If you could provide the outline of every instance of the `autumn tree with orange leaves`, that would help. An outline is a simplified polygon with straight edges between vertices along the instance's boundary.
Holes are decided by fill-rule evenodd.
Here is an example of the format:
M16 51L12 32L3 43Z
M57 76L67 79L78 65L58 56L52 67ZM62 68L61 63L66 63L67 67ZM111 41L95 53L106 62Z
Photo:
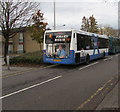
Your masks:
M84 16L82 19L82 21L81 30L94 33L98 33L98 24L94 16L93 15L88 18Z
M36 42L39 43L40 49L41 51L41 44L43 43L43 39L44 33L46 29L46 27L48 23L44 22L44 20L45 20L43 16L45 15L39 10L34 14L32 20L33 18L33 25L29 27L31 32L31 36L32 40L38 41Z

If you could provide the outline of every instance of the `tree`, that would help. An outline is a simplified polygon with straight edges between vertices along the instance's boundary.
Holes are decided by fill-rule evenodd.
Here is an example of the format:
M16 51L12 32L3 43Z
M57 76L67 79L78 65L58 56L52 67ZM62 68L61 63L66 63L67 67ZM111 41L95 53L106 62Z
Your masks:
M89 32L98 33L98 25L96 20L93 15L89 17L89 22L90 26L89 24L90 28L89 26Z
M14 0L7 0L7 2L4 2L0 1L0 8L1 6L0 15L1 15L0 18L0 27L2 31L2 34L5 40L4 53L4 57L6 57L8 53L9 41L9 39L16 35L18 31L19 30L23 27L25 27L29 25L30 23L31 18L33 15L35 10L39 5L39 3L35 2L21 2L21 0L17 0L15 3Z
M44 15L39 9L37 12L37 13L34 14L32 20L33 18L33 25L31 26L29 26L31 33L31 37L32 39L37 41L38 44L39 42L40 49L41 51L41 43L43 43L43 36L46 29L47 23L42 21L44 21L44 19L43 15Z
M89 30L89 21L87 17L86 19L85 15L82 19L82 21L81 30L86 31L88 32Z
M81 30L94 33L98 33L98 25L96 20L94 16L93 15L88 18L85 17L85 15L82 19L82 21Z
M107 25L103 27L100 27L99 30L99 34L104 35L116 37L118 37L118 30L111 27L112 26Z

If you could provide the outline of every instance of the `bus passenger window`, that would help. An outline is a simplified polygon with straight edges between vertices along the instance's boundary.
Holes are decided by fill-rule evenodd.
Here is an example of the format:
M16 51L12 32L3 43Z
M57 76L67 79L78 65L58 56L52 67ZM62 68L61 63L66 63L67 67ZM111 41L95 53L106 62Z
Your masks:
M86 50L89 50L90 48L90 46L88 44L86 47Z

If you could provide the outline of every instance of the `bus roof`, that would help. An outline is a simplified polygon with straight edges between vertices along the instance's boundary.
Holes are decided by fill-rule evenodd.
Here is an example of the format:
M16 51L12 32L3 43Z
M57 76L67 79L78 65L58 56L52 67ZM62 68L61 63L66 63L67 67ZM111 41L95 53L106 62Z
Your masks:
M119 39L120 39L119 37L108 36L110 37L108 38Z
M80 30L71 29L69 30L47 30L45 31L49 33L52 32L67 32L71 31L75 33L79 33L84 35L93 36L97 37L97 36L101 38L104 38L109 39L107 35L101 35L94 33L84 31Z

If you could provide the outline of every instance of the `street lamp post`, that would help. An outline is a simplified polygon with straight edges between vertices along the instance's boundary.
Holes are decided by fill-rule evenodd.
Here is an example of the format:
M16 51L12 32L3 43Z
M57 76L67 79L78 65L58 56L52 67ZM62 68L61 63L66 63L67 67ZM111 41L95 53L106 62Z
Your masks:
M55 12L56 14L55 9L55 0L54 1L54 31L56 28L56 18L55 15L56 17Z

